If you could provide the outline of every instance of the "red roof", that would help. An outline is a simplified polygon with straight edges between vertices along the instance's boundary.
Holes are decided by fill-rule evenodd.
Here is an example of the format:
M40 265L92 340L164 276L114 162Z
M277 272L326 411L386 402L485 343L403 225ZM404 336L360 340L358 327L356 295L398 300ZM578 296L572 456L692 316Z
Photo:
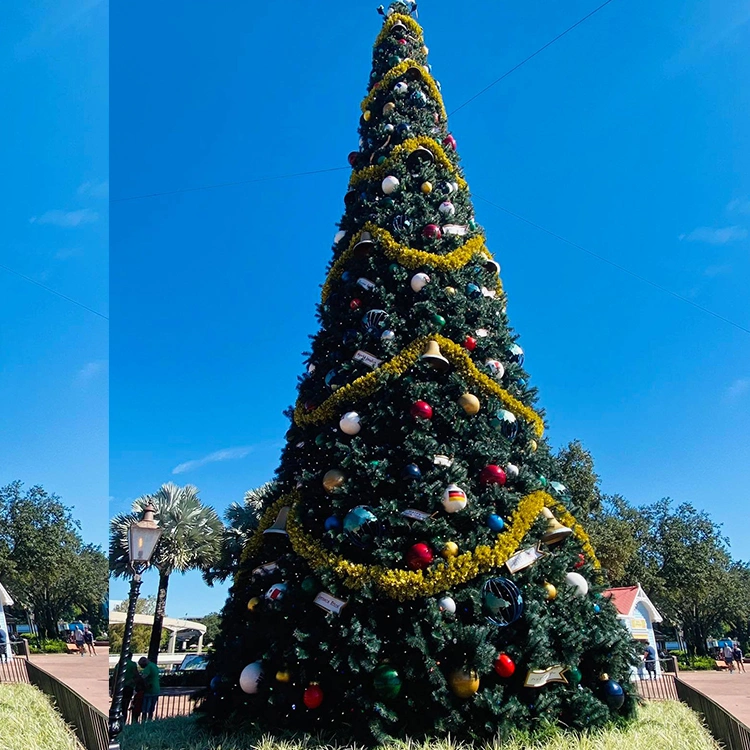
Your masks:
M622 615L629 615L633 607L637 595L639 591L639 586L635 586L611 588L603 592L603 596L610 598L618 611Z

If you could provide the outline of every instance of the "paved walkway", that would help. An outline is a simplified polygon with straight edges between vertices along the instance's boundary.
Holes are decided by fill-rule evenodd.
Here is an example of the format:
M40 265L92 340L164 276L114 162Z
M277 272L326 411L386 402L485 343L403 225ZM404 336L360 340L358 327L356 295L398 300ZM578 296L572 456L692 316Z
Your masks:
M110 703L108 684L108 649L104 647L97 647L97 656L82 656L75 654L57 654L31 655L31 661L64 683L104 713L108 715Z
M750 727L750 664L744 664L748 672L731 674L727 671L717 671L679 672L680 679L694 687L708 697L715 701L746 725Z

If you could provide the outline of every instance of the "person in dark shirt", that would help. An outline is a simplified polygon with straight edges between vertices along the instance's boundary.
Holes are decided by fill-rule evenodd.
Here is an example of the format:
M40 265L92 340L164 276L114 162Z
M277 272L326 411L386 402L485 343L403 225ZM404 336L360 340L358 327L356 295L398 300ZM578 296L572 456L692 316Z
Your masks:
M7 663L8 660L7 651L8 636L6 631L2 628L0 628L0 661L4 661Z
M136 664L132 659L133 653L129 652L126 657L124 668L124 684L121 710L124 722L127 723L128 719L131 702L132 701L136 685L136 680L138 676L138 670Z
M656 679L656 650L649 643L644 652L645 665L651 679Z

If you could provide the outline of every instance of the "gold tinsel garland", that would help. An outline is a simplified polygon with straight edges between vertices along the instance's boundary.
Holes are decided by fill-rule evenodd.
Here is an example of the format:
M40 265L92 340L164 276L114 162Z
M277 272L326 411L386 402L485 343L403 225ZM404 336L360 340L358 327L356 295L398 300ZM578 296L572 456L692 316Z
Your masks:
M435 333L420 337L411 342L397 355L374 370L358 378L351 383L340 388L315 409L308 412L298 400L294 413L294 421L298 426L302 426L333 421L337 416L342 404L350 404L370 396L377 390L386 375L402 376L409 367L417 362L424 352L427 342L431 340L437 341L443 355L450 361L465 380L472 383L487 395L497 397L508 410L531 424L537 436L541 437L544 430L543 420L540 416L509 393L490 377L479 371L464 348L439 334Z
M479 545L475 549L437 563L426 571L416 571L386 568L382 566L354 563L339 555L326 551L319 542L304 530L296 515L296 511L301 498L299 491L294 490L276 501L265 513L258 528L243 553L243 562L258 552L262 543L263 531L272 525L279 510L286 505L291 507L286 527L293 550L314 569L327 569L333 571L347 588L357 589L367 584L375 585L385 596L401 601L438 594L465 583L480 575L502 567L518 548L544 506L554 509L560 514L561 521L571 528L596 569L600 566L586 533L562 504L543 491L535 491L523 498L512 514L507 528L499 534L493 546Z
M393 26L398 22L404 25L413 33L417 36L417 40L423 43L423 30L417 22L409 16L397 13L390 15L384 23L383 28L372 46L377 47L389 35Z
M384 253L389 259L411 270L423 267L428 267L443 271L455 271L467 264L477 254L490 258L491 256L485 245L484 237L480 236L473 237L460 247L453 251L444 255L439 255L421 250L410 248L397 242L389 231L368 221L361 231L353 236L348 247L333 264L323 285L321 295L322 301L325 302L331 292L332 285L341 278L347 264L354 255L354 247L360 240L363 232L368 232L378 242ZM498 278L498 293L502 293L502 287Z
M447 120L447 114L440 91L430 73L425 70L419 63L411 59L406 59L389 70L382 78L380 84L377 88L373 88L361 103L361 110L365 112L374 99L407 71L411 68L416 69L419 73L432 98L436 100L440 108L441 114L444 120Z
M381 180L389 173L391 164L403 155L407 155L421 147L425 148L432 152L435 160L452 174L456 178L456 182L460 188L465 189L469 186L458 170L451 162L442 146L435 140L427 136L415 136L394 147L387 159L381 164L368 166L352 173L349 182L350 189L362 181L371 180Z

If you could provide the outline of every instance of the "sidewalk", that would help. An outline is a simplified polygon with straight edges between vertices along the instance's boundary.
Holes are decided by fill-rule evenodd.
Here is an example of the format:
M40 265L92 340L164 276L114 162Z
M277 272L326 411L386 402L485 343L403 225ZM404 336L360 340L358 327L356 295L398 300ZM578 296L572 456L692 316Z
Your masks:
M679 672L679 678L719 704L745 725L750 726L750 664L746 664L747 673L735 673L711 671L689 672Z
M108 649L104 647L97 647L97 656L92 657L87 654L84 658L76 654L55 654L33 655L29 658L32 662L64 683L104 713L108 715L110 703L108 683Z

